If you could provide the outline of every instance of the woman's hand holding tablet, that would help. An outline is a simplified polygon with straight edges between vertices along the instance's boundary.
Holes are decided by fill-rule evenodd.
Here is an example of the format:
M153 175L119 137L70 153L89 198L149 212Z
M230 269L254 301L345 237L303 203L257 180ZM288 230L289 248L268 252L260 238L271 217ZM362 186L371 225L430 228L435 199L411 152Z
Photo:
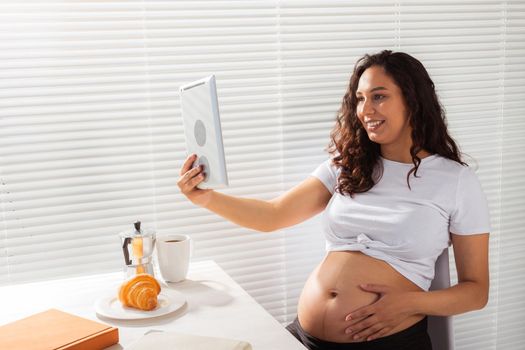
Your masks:
M192 166L196 159L196 155L193 154L187 157L180 171L180 176L177 182L177 184L182 193L194 204L203 207L208 203L211 197L212 189L199 189L197 186L204 180L205 176L204 172L202 170L202 166L192 167Z

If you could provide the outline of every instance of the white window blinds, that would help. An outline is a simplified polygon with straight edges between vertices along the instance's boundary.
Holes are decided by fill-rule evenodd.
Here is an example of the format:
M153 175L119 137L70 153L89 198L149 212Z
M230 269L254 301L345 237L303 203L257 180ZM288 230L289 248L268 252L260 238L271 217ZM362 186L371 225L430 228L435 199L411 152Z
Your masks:
M3 2L0 6L0 66L1 98L0 141L3 227L1 244L2 268L1 280L5 283L48 278L67 274L90 273L118 268L121 263L115 234L126 224L140 216L145 221L154 222L155 214L154 182L151 143L150 88L143 15L140 3L96 2Z
M525 206L525 84L525 1L511 1L505 3L503 9L505 26L503 35L504 41L504 72L499 88L503 90L502 110L500 116L501 123L499 139L501 143L501 184L500 201L496 206L499 210L494 211L500 215L494 219L499 220L500 236L496 240L499 265L492 271L496 272L499 283L499 287L493 298L493 307L496 313L496 322L497 326L496 341L492 341L496 349L519 349L523 347L525 342L525 337L522 333L525 322L521 316L525 311L525 301L522 297L525 292L525 265L522 260L525 249L524 220Z
M0 284L121 269L123 261L116 234L138 219L156 228L158 233L178 232L190 234L195 240L196 258L213 258L283 324L295 316L297 299L305 280L324 254L324 243L318 217L281 232L263 235L234 225L190 203L179 192L175 183L185 155L178 91L180 84L214 73L217 78L225 150L231 184L223 193L269 200L301 181L327 156L323 150L356 58L386 48L405 51L419 58L429 70L448 115L450 130L477 171L490 202L493 230L491 234L491 299L485 310L455 317L456 349L518 349L523 345L525 269L521 259L525 244L521 229L524 225L525 131L525 5L523 1L378 1L361 3L346 1L44 1L5 1L0 2L0 262Z

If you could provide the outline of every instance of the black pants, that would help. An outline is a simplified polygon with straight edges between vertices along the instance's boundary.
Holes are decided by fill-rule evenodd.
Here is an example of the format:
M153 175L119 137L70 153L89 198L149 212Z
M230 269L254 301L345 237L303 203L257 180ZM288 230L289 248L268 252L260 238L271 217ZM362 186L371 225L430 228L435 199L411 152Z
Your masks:
M297 318L290 324L286 327L308 350L432 350L430 338L427 332L427 319L426 317L420 321L407 329L387 336L369 341L353 343L338 343L325 341L314 337L304 331L299 323Z

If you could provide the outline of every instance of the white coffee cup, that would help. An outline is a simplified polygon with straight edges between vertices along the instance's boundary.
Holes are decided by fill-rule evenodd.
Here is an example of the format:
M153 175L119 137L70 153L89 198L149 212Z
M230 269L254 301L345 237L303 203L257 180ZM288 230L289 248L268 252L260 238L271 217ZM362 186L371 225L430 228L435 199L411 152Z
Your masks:
M182 281L186 278L192 253L192 242L189 236L181 234L169 234L156 237L157 258L161 275L166 282L178 282Z

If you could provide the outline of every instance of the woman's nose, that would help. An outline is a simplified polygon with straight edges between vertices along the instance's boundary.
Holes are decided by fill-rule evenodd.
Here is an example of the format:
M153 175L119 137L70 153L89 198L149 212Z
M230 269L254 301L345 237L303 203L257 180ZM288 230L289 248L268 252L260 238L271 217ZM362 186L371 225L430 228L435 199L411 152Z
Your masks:
M363 115L366 115L373 114L375 111L373 104L371 103L369 99L366 99L362 102L361 107L362 107L361 111Z

